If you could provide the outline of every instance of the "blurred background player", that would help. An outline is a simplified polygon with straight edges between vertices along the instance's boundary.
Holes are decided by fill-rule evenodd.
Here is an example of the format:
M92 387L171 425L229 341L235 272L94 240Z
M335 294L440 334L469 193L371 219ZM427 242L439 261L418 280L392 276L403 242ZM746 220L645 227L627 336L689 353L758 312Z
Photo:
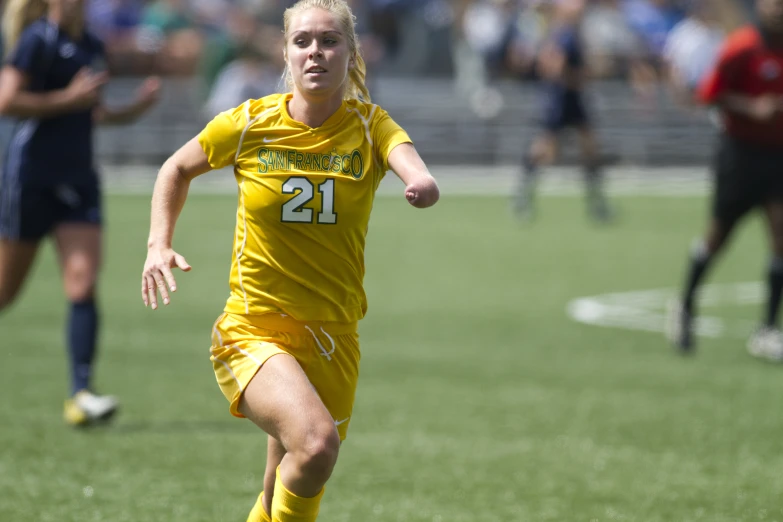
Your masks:
M137 102L121 110L108 109L101 102L101 87L108 81L107 72L90 70L103 62L103 44L84 27L84 3L79 0L9 0L3 15L3 30L7 60L0 77L0 113L15 120L15 127L5 154L0 185L0 311L10 305L17 296L30 270L42 239L51 234L55 243L66 295L70 305L67 335L71 367L71 395L65 404L65 421L76 426L110 418L118 407L115 397L96 395L91 389L99 319L96 303L96 283L101 257L101 190L93 159L92 140L94 119L107 124L131 122L153 104L157 97L158 81L152 78L139 89Z
M715 69L705 80L699 92L703 102L717 106L721 111L724 124L715 160L715 186L711 220L705 238L695 243L691 255L682 301L673 304L669 314L668 334L676 347L686 353L694 348L695 297L699 286L715 258L725 245L735 227L748 212L756 208L763 209L770 231L772 254L769 264L767 282L768 290L766 312L761 326L748 341L748 349L752 355L783 361L783 338L779 329L779 310L783 285L783 136L783 0L756 0L758 25L744 27L731 34L724 46Z
M143 302L157 309L157 291L166 305L176 285L171 268L191 270L185 259L171 248L175 224L185 202L191 181L203 173L233 165L240 194L231 278L231 296L213 328L211 357L218 382L235 417L247 417L269 435L264 488L247 522L315 522L323 492L350 424L359 368L357 322L365 316L367 305L363 286L365 238L376 189L389 168L406 184L405 197L410 204L421 209L436 204L440 191L406 134L379 106L371 104L351 10L344 0L302 0L284 13L285 54L289 92L247 102L214 118L201 133L186 144L163 165L155 185L147 256L141 282Z
M532 219L534 215L534 198L537 174L540 167L556 160L560 137L563 131L572 128L578 131L585 179L588 213L593 219L603 222L611 219L611 212L605 197L597 142L585 102L584 91L587 73L580 29L585 7L585 0L562 0L554 3L553 24L550 36L544 42L537 61L537 71L540 77L543 91L543 133L536 138L523 160L523 168L514 204L515 211L521 218Z

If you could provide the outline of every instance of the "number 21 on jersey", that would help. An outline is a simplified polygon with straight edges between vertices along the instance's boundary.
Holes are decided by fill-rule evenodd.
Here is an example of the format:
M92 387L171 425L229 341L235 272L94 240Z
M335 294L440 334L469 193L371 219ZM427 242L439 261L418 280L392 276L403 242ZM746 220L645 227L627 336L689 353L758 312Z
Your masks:
M313 223L313 208L304 208L314 197L316 188L307 177L291 177L282 184L282 192L286 194L295 194L295 196L288 200L282 207L281 221L288 223ZM316 186L322 197L321 210L317 213L316 224L335 224L337 220L337 215L334 210L335 192L335 179L328 179Z

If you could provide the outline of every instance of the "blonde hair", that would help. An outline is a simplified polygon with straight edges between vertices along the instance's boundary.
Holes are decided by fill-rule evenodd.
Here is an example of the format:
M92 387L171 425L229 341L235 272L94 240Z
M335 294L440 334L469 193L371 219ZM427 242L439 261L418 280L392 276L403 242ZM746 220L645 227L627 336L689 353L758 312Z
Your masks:
M286 10L284 14L284 33L287 47L291 20L297 14L313 8L323 9L337 16L342 27L348 44L349 50L354 61L354 65L349 71L348 85L345 90L344 99L360 99L367 102L371 101L369 92L365 84L366 78L366 65L362 56L355 28L356 19L345 0L299 0L296 4ZM290 91L293 87L293 76L287 65L284 73L286 85Z
M45 0L8 0L5 8L3 12L2 23L2 29L4 49L5 56L8 56L14 49L23 31L36 20L46 14L49 9Z

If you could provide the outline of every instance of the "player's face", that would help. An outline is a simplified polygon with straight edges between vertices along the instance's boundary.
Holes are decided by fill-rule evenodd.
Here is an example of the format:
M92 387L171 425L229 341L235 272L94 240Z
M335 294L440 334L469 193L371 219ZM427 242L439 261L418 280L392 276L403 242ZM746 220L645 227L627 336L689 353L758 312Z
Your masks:
M322 9L314 8L296 14L290 21L289 34L286 43L287 60L296 88L303 93L322 96L327 96L341 93L345 86L349 68L352 64L348 43L338 18L331 13Z
M768 28L773 29L777 32L783 32L783 0L757 0L757 9L761 20Z
M47 0L47 3L50 10L58 11L61 19L61 23L66 24L82 21L84 17L84 0Z

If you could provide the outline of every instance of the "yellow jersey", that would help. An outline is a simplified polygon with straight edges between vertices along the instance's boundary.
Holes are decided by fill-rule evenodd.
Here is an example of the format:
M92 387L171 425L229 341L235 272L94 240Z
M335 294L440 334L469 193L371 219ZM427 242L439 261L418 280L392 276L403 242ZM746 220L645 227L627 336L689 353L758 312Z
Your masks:
M287 106L292 94L276 94L246 103L216 116L197 137L213 169L233 165L238 187L238 206L230 281L231 293L224 310L230 313L256 315L280 312L301 321L355 322L366 314L367 302L363 286L365 240L376 189L388 169L388 155L397 146L412 140L379 106L355 100L346 101L321 127L312 128L291 118Z

